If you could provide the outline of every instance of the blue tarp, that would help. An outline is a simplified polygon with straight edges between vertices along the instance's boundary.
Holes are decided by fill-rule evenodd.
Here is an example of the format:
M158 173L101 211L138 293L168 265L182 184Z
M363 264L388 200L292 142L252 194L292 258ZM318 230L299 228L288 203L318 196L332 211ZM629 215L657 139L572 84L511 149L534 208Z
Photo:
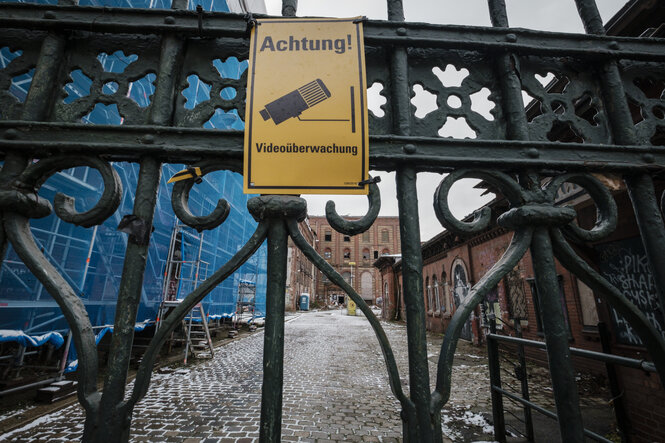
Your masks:
M59 332L51 332L41 335L31 336L21 331L0 329L0 343L5 342L15 342L25 347L38 347L43 345L49 343L57 349L61 347L64 343L64 338Z
M135 163L115 162L114 167L122 181L123 193L120 209L101 225L89 229L62 222L56 215L31 220L32 235L46 257L81 298L93 326L114 323L117 296L122 276L128 235L116 230L123 215L132 213L140 165ZM198 235L194 230L181 236L182 257L191 265L183 264L175 277L177 297L183 298L194 289L195 284L208 277L227 262L249 239L257 225L247 210L247 202L251 195L243 194L242 175L228 171L219 171L206 175L202 183L195 186L188 197L193 213L206 214L215 208L220 197L230 204L230 214L223 225L204 233L200 256ZM0 328L18 330L35 335L55 331L65 335L69 327L59 307L10 246L0 269ZM186 165L168 164L163 166L151 238L137 319L155 319L164 291L164 279L175 218L171 204L172 185L167 183L168 178L183 169ZM209 315L230 317L235 310L239 281L249 281L256 284L256 310L265 311L267 249L265 245L231 276L217 286L201 303ZM40 196L52 201L57 191L76 197L78 210L88 210L97 202L104 188L100 174L94 169L79 167L60 172L49 178L40 191ZM68 74L73 81L64 85L65 103L73 103L91 94L90 88L94 80L75 66L67 66ZM136 54L124 53L121 48L109 48L96 54L104 72L119 73L138 59ZM132 82L128 96L143 108L150 106L157 77L152 73ZM203 126L209 129L243 129L244 124L236 110L225 111L219 108ZM209 87L194 74L188 77L189 87L182 91L188 110L209 99ZM105 106L100 102L81 121L92 124L121 124L123 120L115 105ZM170 8L171 0L80 0L79 5ZM212 63L222 78L240 79L247 69L248 61L230 57L226 59L213 59ZM10 89L19 101L26 99L31 76L30 71L13 79ZM205 10L229 11L225 0L203 0L189 3L190 10L201 4ZM0 45L0 69L23 54ZM33 0L37 3L57 3L57 0ZM192 266L200 257L201 271Z
M78 365L78 361L76 351L72 344L68 358L68 363L65 369L64 373L69 373L77 370ZM98 345L104 336L108 333L113 333L114 326L105 326L97 332L95 339L95 344ZM155 323L146 319L144 322L135 324L134 331L142 331L148 326Z

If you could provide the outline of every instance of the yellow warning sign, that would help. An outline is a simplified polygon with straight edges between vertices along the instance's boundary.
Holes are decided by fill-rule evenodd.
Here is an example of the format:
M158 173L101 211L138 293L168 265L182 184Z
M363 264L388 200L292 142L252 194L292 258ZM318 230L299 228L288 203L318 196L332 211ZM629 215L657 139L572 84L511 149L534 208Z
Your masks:
M244 145L244 193L282 194L367 194L368 164L369 159L368 144L366 88L362 21L359 17L346 19L260 19L252 29L246 107L246 123Z

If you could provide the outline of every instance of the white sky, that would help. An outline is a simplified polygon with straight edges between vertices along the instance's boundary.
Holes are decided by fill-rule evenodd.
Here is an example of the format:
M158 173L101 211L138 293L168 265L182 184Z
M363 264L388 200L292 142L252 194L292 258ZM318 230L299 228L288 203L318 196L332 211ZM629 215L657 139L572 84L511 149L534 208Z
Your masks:
M507 0L508 16L511 27L563 32L583 32L582 23L577 13L574 0ZM487 0L404 0L405 18L411 22L491 26L488 13ZM371 19L387 19L386 0L298 0L298 16L337 17L366 16ZM421 230L421 240L426 241L443 230L435 216L432 204L435 190L442 178L442 174L423 173L418 175L418 193ZM364 215L367 210L367 198L358 196L332 196L306 195L309 215L325 215L325 202L333 199L340 215ZM481 190L473 189L474 181L466 180L457 183L452 189L449 203L454 214L461 218L490 200L491 196L480 197ZM370 174L382 176L380 185L382 205L380 215L393 216L398 214L394 173L377 171ZM608 20L625 4L627 0L596 0L604 23ZM269 15L281 15L281 0L265 0ZM369 102L371 109L373 101L370 95ZM455 136L456 127L450 133ZM456 137L465 137L462 132Z

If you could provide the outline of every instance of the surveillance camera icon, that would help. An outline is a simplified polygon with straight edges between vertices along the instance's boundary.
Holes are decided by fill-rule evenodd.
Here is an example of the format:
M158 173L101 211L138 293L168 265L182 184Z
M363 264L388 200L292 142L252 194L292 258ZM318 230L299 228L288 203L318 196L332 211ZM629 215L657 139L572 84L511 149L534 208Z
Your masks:
M291 118L297 117L304 111L314 106L331 97L331 93L321 79L316 79L289 93L269 103L259 112L264 121L272 119L276 126Z

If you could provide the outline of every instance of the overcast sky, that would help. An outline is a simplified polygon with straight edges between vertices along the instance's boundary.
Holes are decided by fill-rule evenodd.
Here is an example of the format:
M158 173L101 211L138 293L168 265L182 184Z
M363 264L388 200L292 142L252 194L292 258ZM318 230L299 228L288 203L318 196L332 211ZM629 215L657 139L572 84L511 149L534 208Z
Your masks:
M573 0L506 0L510 25L514 27L563 32L584 32ZM406 21L452 24L491 26L486 0L404 0ZM298 16L337 17L366 16L371 19L387 19L386 0L298 0ZM443 230L435 216L432 205L434 191L443 177L439 174L423 173L418 175L418 193L422 240L426 241ZM367 209L367 197L351 196L322 196L306 195L309 215L324 215L326 200L335 200L340 215L364 215ZM454 214L459 217L463 217L490 200L491 196L480 197L481 191L473 188L474 182L468 180L454 185L450 198L450 204ZM382 203L380 215L393 216L398 215L394 173L370 172L383 178L380 184ZM607 21L625 4L627 0L596 0L603 20ZM266 0L268 14L281 15L281 0ZM416 105L422 113L429 111L427 97L420 97ZM466 134L462 128L454 127L446 135L463 138ZM370 107L376 109L377 103L370 93L369 101Z

